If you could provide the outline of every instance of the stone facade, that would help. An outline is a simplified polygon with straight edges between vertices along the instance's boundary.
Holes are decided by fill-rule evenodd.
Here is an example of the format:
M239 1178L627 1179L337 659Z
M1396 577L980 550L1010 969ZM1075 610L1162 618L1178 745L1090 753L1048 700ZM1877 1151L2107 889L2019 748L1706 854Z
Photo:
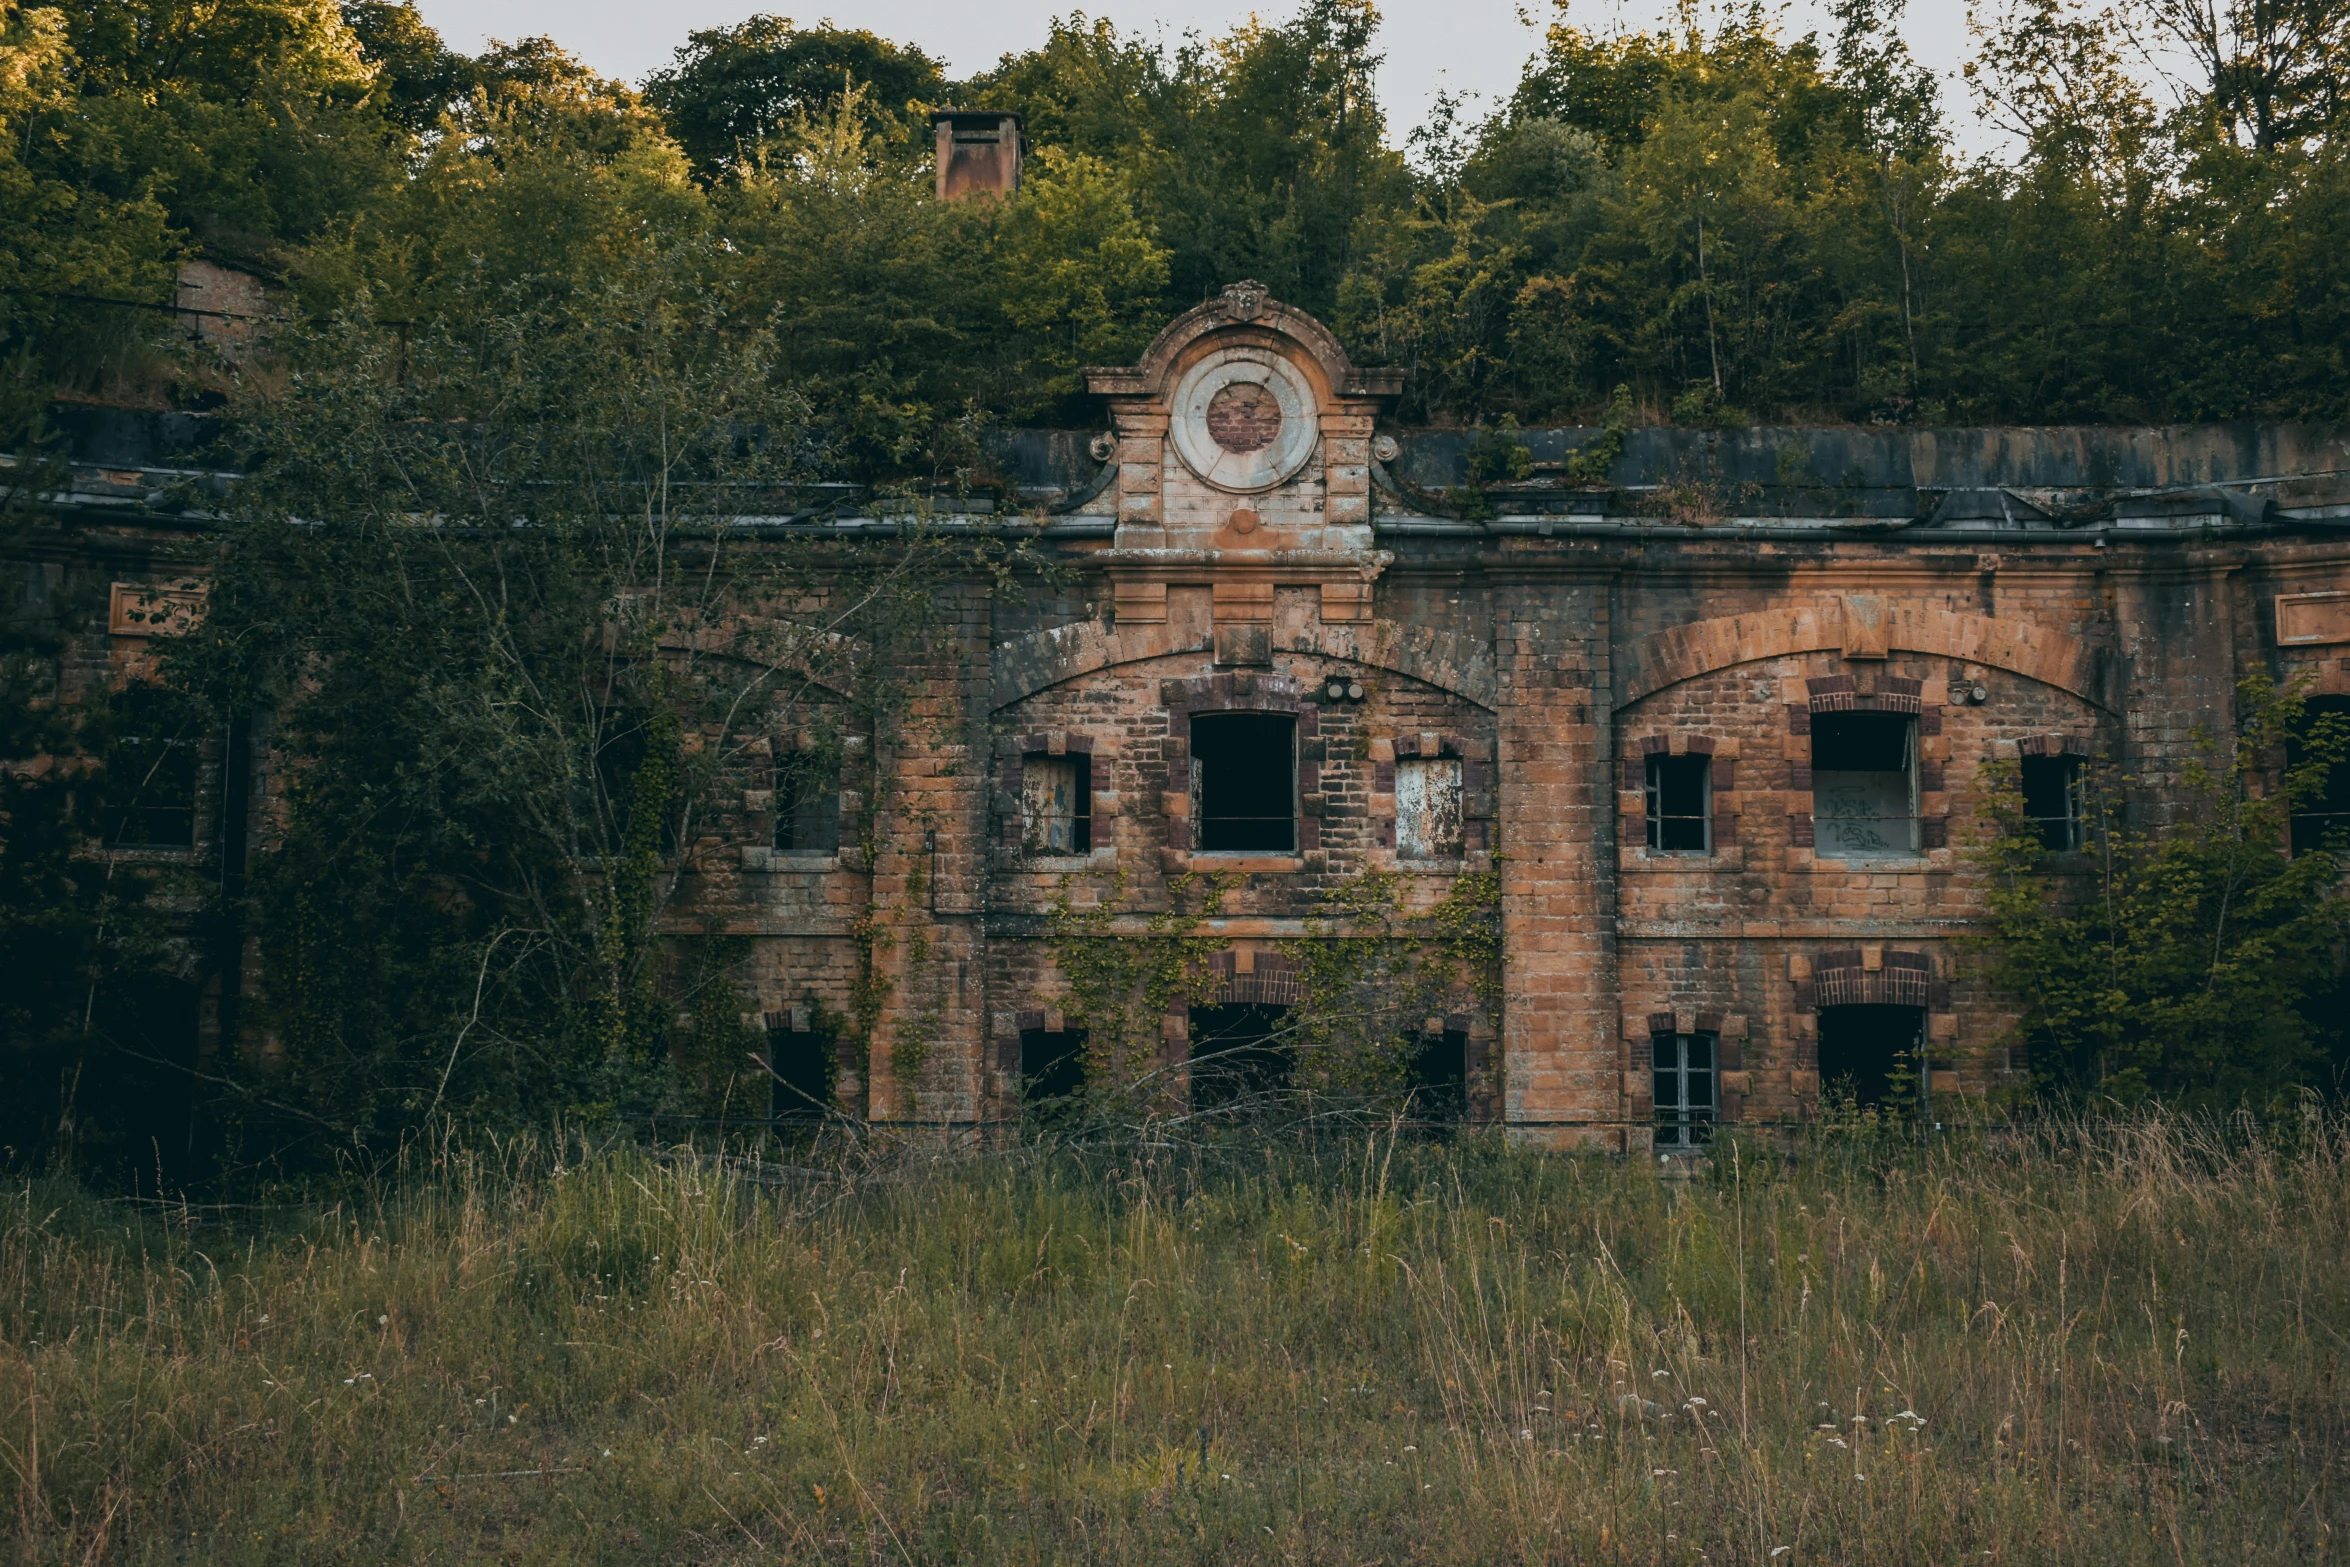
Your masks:
M2252 426L2155 431L1631 431L1606 483L1569 482L1564 458L1602 431L1530 431L1531 478L1469 484L1461 434L1383 430L1399 375L1356 367L1316 321L1243 284L1173 321L1136 366L1092 372L1108 429L1091 441L1039 434L1009 443L1003 466L1074 582L1020 605L976 585L949 605L914 715L937 742L876 757L896 816L875 857L775 853L771 771L719 829L741 840L740 869L710 880L693 918L757 938L747 985L773 1028L844 1007L853 967L848 923L867 897L903 911L868 1083L843 1085L872 1117L974 1126L1020 1113L1020 1040L1062 1030L1065 989L1042 931L1055 898L1116 906L1136 931L1185 872L1236 878L1215 924L1230 1001L1279 1005L1294 994L1276 944L1309 935L1320 894L1367 870L1395 872L1416 907L1440 901L1464 875L1499 870L1505 971L1498 1017L1459 1015L1472 1113L1542 1143L1646 1150L1655 1121L1649 1053L1657 1035L1708 1039L1721 1121L1775 1125L1817 1112L1824 1035L1861 1019L1914 1018L1930 1097L1983 1096L2018 1075L2003 1039L2011 1017L1968 945L1983 895L1963 846L1987 818L1988 765L2000 759L2111 756L2143 782L2149 819L2160 820L2201 733L2228 730L2238 681L2260 669L2350 696L2350 442L2337 432ZM1292 724L1294 830L1240 848L1204 757L1235 714ZM1813 774L1859 719L1901 751L1877 775L1906 802L1863 849ZM1399 849L1399 769L1431 768L1449 793L1435 853ZM1078 791L1085 845L1042 855L1024 812ZM1649 831L1669 774L1696 850ZM190 567L137 563L125 545L122 579L165 587ZM120 665L148 628L123 625L107 658ZM892 1065L920 1032L919 1081ZM1165 1051L1180 1066L1188 1034L1171 1018Z

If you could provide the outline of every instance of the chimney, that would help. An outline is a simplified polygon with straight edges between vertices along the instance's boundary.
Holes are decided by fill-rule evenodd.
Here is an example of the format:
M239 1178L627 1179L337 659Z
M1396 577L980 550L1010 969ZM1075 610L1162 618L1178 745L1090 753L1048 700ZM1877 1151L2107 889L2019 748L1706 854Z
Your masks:
M1007 195L1018 190L1023 148L1019 116L1007 113L956 110L933 112L932 121L935 139L936 195L941 201L960 200L981 195Z

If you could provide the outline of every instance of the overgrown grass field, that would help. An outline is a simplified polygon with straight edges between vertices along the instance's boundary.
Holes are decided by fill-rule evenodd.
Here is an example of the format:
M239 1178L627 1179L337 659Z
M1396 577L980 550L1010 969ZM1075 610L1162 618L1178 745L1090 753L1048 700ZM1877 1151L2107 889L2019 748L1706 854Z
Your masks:
M1732 1149L1696 1173L1400 1137L934 1153L860 1143L782 1165L549 1140L441 1145L338 1203L209 1213L126 1207L51 1181L16 1182L0 1226L0 1422L9 1549L21 1561L1139 1561L1747 1563L2333 1562L2350 1527L2343 1362L2350 1325L2350 1131L2318 1119L2279 1131L2142 1122L2063 1126L1935 1147Z

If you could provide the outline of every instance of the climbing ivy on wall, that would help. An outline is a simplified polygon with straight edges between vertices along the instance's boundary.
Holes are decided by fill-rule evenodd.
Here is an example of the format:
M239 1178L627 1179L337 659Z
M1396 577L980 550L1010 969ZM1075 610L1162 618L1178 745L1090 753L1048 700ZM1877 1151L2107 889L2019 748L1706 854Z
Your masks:
M1476 1010L1498 1025L1500 996L1499 874L1487 871L1460 876L1440 901L1419 910L1405 905L1406 878L1392 871L1364 871L1322 894L1306 936L1281 942L1279 950L1301 982L1302 996L1289 1021L1299 1087L1376 1103L1395 1100L1405 1091L1425 1019Z
M1081 907L1074 900L1071 880L1064 877L1048 924L1047 943L1065 991L1064 1012L1069 1027L1086 1033L1086 1081L1097 1099L1139 1093L1146 1103L1162 1098L1168 1085L1161 1069L1164 1019L1212 1001L1221 985L1211 960L1227 945L1223 938L1202 932L1201 923L1217 917L1239 878L1182 873L1168 882L1166 906L1150 914L1140 935L1116 930L1128 883L1120 869L1107 896Z
M1491 871L1458 876L1443 898L1420 909L1405 906L1405 878L1392 871L1363 871L1320 893L1305 935L1274 945L1301 991L1273 1043L1291 1054L1293 1088L1342 1103L1383 1106L1401 1101L1424 1018L1474 1010L1498 1024L1501 1001L1499 875ZM1169 882L1167 905L1149 914L1141 933L1118 929L1128 883L1121 871L1108 896L1080 908L1065 878L1046 931L1068 1028L1086 1032L1086 1081L1097 1098L1165 1102L1163 1030L1170 1020L1217 1001L1226 983L1214 962L1231 940L1208 929L1239 882L1238 876L1185 873Z
M2180 778L2180 811L2154 824L2132 809L2145 798L2136 780L2104 757L2085 769L2080 851L2052 851L2025 812L2016 763L1993 764L1989 828L1969 850L1987 877L1989 975L2019 1009L2008 1043L2025 1054L2037 1093L2076 1100L2163 1101L2212 1109L2271 1108L2305 1088L2334 1086L2345 1064L2343 940L2350 930L2339 840L2287 853L2293 815L2323 795L2329 769L2350 764L2350 723L2306 712L2304 691L2257 674L2241 683L2235 734L2202 736L2201 753Z
M596 299L534 303L491 288L449 318L392 331L358 316L284 346L302 372L282 396L248 410L253 478L240 488L204 624L173 649L172 677L224 713L270 713L282 812L257 850L252 915L265 978L224 1075L269 1084L272 1143L372 1141L449 1113L496 1121L708 1111L740 1085L708 1062L681 1072L681 1039L728 1035L692 1019L742 1013L738 950L693 927L694 907L741 845L742 800L773 733L811 733L863 804L848 867L868 871L899 850L883 751L932 742L904 715L940 636L940 587L986 581L1009 544L944 535L917 511L857 538L736 527L737 514L785 515L808 462L803 404L775 372L767 337L651 254L619 269ZM921 955L893 980L894 896L862 910L845 1045L861 1061L901 979L929 986Z

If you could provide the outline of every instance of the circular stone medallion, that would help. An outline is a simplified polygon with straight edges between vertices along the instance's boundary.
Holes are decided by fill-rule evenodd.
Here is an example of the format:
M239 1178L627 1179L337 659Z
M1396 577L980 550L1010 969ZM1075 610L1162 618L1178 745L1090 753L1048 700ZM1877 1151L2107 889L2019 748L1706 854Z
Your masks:
M1267 490L1293 477L1311 458L1318 432L1315 399L1302 373L1279 354L1256 348L1229 348L1208 356L1180 377L1172 402L1171 438L1182 461L1206 483L1233 494Z

